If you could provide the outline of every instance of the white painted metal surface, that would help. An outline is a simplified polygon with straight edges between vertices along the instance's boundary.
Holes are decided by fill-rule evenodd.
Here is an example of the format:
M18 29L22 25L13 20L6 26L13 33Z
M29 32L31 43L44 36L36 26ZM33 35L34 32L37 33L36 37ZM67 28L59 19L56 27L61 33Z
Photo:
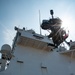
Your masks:
M75 54L70 53L69 57L65 52L65 54L58 51L58 49L53 49L53 46L47 46L47 43L49 43L53 44L52 40L49 39L45 36L44 36L37 34L36 35L44 37L44 39L38 39L35 37L34 37L32 33L22 30L18 30L19 33L20 31L21 35L16 35L18 36L14 37L18 39L14 40L15 42L13 45L13 51L12 49L13 56L11 60L10 59L10 64L6 67L9 67L4 71L0 72L0 75L75 75L75 58L74 56Z

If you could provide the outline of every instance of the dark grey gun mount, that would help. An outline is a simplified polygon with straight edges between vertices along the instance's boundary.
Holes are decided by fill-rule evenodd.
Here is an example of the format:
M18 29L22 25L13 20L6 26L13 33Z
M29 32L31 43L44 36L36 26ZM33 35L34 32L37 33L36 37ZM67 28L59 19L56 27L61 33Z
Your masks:
M65 30L61 27L62 23L62 20L59 18L54 18L53 14L54 14L53 10L50 10L50 12L51 16L53 17L48 20L43 20L41 26L42 29L45 30L51 30L51 32L48 36L48 38L52 38L53 41L55 46L58 46L64 41L68 38L68 35Z

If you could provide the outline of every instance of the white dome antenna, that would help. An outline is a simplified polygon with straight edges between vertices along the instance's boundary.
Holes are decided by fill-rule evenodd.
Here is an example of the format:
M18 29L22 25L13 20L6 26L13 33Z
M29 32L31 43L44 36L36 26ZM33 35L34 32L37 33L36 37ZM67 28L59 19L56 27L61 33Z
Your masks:
M10 46L8 44L4 44L1 48L1 51L0 51L2 55L2 59L9 60L10 60L12 56L11 51L12 51Z

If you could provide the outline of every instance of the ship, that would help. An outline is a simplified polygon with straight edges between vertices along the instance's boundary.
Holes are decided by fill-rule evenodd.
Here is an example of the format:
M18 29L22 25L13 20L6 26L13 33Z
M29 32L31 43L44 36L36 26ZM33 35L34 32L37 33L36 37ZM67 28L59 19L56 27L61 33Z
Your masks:
M69 37L68 36L64 29L62 28L61 27L61 22L60 18L54 18L53 14L53 10L50 10L50 12L52 16L53 17L48 20L43 20L41 25L40 26L42 29L47 30L51 30L51 33L48 35L44 35L36 33L33 29L31 29L27 30L24 26L23 29L21 29L17 27L13 28L16 30L16 36L15 36L12 44L12 48L10 45L6 44L4 44L1 48L0 52L2 55L1 54L0 65L0 75L75 75L75 42L71 40L72 41L68 42L65 40ZM64 42L69 46L69 50L66 49L65 46L62 45L63 41Z

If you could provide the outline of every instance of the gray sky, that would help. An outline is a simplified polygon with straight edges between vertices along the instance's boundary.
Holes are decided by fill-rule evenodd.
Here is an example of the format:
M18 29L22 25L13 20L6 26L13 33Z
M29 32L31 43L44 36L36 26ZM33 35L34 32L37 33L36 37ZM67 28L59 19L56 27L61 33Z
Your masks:
M69 29L69 38L66 40L71 40L69 39L75 40L75 20L74 22L75 14L75 0L0 0L0 48L3 44L8 43L6 44L12 45L13 39L15 35L16 30L15 32L14 27L15 26L16 26L20 28L25 27L28 29L34 29L38 34L39 32L39 9L41 13L41 23L43 19L48 19L50 18L50 14L49 14L50 9L53 9L54 11L54 16L57 17L61 18L63 22L63 26L67 28L65 29ZM48 33L42 30L43 35L44 34L46 34Z

